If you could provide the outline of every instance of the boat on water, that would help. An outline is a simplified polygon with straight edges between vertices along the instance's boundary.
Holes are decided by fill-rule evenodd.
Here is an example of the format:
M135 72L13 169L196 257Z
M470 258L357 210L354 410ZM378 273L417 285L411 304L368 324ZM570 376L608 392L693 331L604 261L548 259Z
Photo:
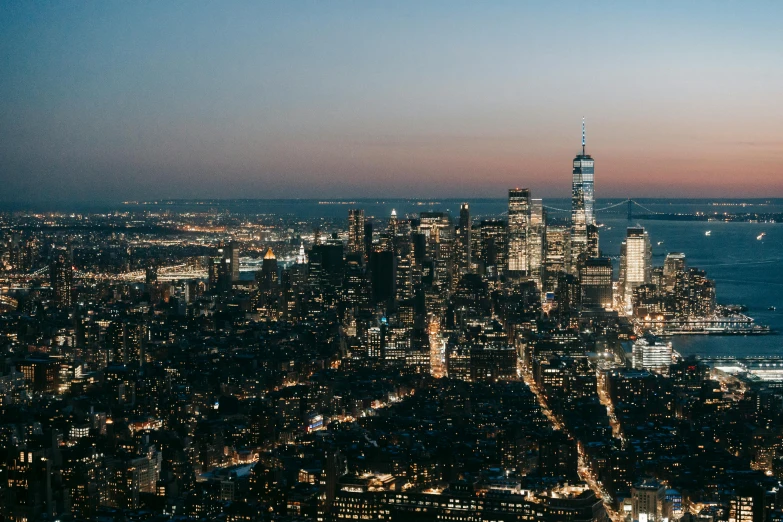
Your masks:
M663 244L663 241L658 241L657 244L659 246Z
M767 233L763 232L762 233L758 235L756 239L758 240L762 240L765 236L766 234Z
M776 306L771 306L767 309L771 311L776 311Z
M711 230L709 230L705 232L705 236L710 236L711 234Z

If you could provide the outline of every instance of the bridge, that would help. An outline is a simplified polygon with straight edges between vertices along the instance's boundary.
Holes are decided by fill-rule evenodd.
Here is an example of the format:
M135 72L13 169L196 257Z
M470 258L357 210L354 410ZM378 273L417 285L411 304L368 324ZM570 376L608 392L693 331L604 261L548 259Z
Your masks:
M658 212L654 211L651 209L632 199L628 198L628 199L600 208L594 209L594 212L601 212L626 205L627 207L627 218L629 221L633 219L633 212L634 206L638 207L647 212L647 215L666 215L666 213ZM573 210L559 208L547 205L543 205L544 208L551 211L569 213Z
M600 208L594 209L594 212L602 212L625 205L627 206L627 218L630 222L634 217L633 210L635 205L648 213L643 216L671 216L672 214L654 211L651 209L632 199L628 199ZM565 209L543 204L543 208L552 211L566 213L571 213L573 209ZM507 215L509 211L504 211L499 215Z
M208 277L207 269L192 263L182 263L178 264L156 267L158 281L166 281L204 279ZM78 270L74 270L74 279L105 281L144 282L146 278L146 270L137 270L120 273L100 273ZM35 271L27 273L13 273L3 274L1 278L9 283L8 288L15 290L33 288L32 282L48 279L50 267L47 265ZM240 272L254 272L260 269L262 261L251 258L241 258L240 263ZM283 258L282 263L290 260Z

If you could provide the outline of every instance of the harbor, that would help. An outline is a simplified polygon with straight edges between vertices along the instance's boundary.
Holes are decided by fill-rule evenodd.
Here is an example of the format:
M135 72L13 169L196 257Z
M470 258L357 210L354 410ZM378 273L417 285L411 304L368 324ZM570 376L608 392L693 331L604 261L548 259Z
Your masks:
M707 317L680 317L666 318L659 316L653 318L648 316L634 320L636 330L649 331L659 336L690 335L764 335L774 333L769 326L757 324L754 319L742 313L733 312L726 315L717 313Z

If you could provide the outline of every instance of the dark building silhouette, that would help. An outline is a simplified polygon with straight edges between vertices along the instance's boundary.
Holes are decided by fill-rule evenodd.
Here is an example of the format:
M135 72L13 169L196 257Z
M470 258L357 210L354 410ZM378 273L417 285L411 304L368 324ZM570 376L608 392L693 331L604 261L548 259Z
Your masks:
M50 282L53 294L53 299L56 305L60 307L67 307L71 306L73 297L73 268L65 256L61 255L50 265Z

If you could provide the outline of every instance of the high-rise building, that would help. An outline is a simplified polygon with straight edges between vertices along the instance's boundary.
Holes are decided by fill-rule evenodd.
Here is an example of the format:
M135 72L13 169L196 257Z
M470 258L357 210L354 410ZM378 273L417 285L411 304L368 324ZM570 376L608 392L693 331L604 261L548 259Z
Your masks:
M445 212L421 212L420 217L419 231L426 237L426 256L434 262L433 283L437 286L443 288L450 288L452 277L453 254L455 241L455 231L449 214Z
M558 278L560 273L570 271L571 258L570 249L570 231L565 227L561 227L549 226L546 231L545 257L544 260L544 282L543 286L545 292L553 292L557 287Z
M218 243L217 254L209 258L209 281L211 290L223 292L230 291L232 287L232 283L239 280L239 248L236 242L232 241L227 244L223 242Z
M470 208L468 203L462 203L460 207L460 212L459 223L456 231L458 249L457 258L458 270L462 274L471 272L471 232L472 226L470 214Z
M545 258L546 240L546 221L542 199L532 199L530 221L527 233L527 252L528 274L538 285L540 291L543 287L543 267Z
M686 258L684 253L671 252L666 255L663 267L663 283L666 290L670 292L674 289L678 277L681 277L684 272L686 263Z
M626 238L621 247L621 264L620 271L623 305L630 310L634 288L650 282L651 276L651 247L648 234L643 227L628 227Z
M586 260L580 267L580 283L582 295L582 305L588 307L594 307L607 309L612 307L613 303L612 281L613 277L613 268L610 258L592 258Z
M309 252L308 269L311 275L311 279L318 285L335 288L341 285L344 276L345 266L342 243L338 240L331 239L326 242L313 246Z
M395 209L392 209L389 221L387 230L387 234L389 238L390 244L388 245L390 250L396 254L397 250L397 246L399 231L399 223L396 211Z
M635 369L644 370L649 370L668 375L669 367L672 363L672 355L673 351L671 342L666 342L654 337L647 337L636 340L632 349L632 364Z
M581 286L577 277L571 274L561 271L558 275L556 285L554 292L554 298L557 305L556 316L558 323L564 327L573 327L572 322L581 306Z
M527 234L531 216L531 199L529 189L514 188L509 190L507 239L508 251L507 263L509 272L520 275L526 275L528 271L527 244Z
M61 362L56 359L51 359L48 357L31 357L16 363L16 368L31 385L33 390L37 392L57 393L60 383Z
M757 522L770 519L765 517L764 489L759 486L744 485L736 488L729 501L728 522Z
M403 301L414 298L414 262L412 249L409 241L405 241L400 243L400 248L396 263L396 300Z
M581 255L588 253L588 225L595 225L594 208L594 159L585 152L585 127L583 119L582 126L582 151L573 160L572 190L571 243L572 266L576 269L577 261Z
M133 363L142 364L144 361L144 350L146 343L147 331L144 325L131 323L127 321L114 321L108 326L106 334L106 348L109 361L118 364L129 364Z
M673 293L675 297L675 310L678 316L688 316L705 317L713 314L715 310L715 286L714 282L706 277L706 273L702 270L694 268L688 268L675 280Z
M342 298L349 307L357 310L365 306L370 302L371 296L371 290L368 278L363 265L360 264L358 259L355 256L346 260L344 281L342 287Z
M8 477L4 493L4 501L0 506L0 510L8 520L39 520L53 517L57 511L53 496L52 480L53 460L44 450L39 449L34 451L19 451L18 456L10 457L4 465L4 474Z
M506 258L507 250L506 246L507 234L507 226L504 221L496 219L487 219L481 221L480 228L480 241L481 247L480 258L486 275L492 278L502 274L507 263Z
M388 250L371 252L369 260L371 279L372 294L374 302L383 302L395 298L395 258L394 253Z
M365 233L364 223L365 223L364 211L361 209L350 209L348 217L348 236L347 249L348 253L360 253L363 258L366 254L364 237Z
M239 247L238 243L234 241L230 241L224 250L224 261L227 265L229 277L232 282L239 281L240 277L239 266L240 268L239 257Z
M540 198L532 198L530 201L530 226L536 225L545 224L545 213L543 205L543 200Z
M61 255L50 265L50 280L53 293L53 299L57 306L64 307L71 306L72 302L73 271L72 265L68 261L65 256Z
M281 309L278 266L276 258L270 246L266 252L263 258L261 271L256 272L256 279L259 285L260 293L260 297L258 301L259 311L264 317L275 318L279 317Z
M214 292L218 290L220 282L222 259L222 255L218 255L208 256L208 268L207 266L208 273L208 281L209 289Z
M160 476L162 461L162 453L151 449L143 456L117 458L110 461L108 468L107 480L103 485L110 506L122 509L137 509L140 505L140 493L154 493L157 482Z
M587 243L586 258L600 257L599 234L599 229L597 225L593 224L587 224Z
M366 219L364 223L364 243L365 261L369 261L369 256L373 249L373 223L370 219Z
M654 480L647 480L638 484L631 489L632 503L632 516L633 520L641 522L662 522L671 518L670 510L665 500L665 488Z
M270 290L278 286L278 266L276 258L270 246L263 257L261 273L260 284L262 290Z

